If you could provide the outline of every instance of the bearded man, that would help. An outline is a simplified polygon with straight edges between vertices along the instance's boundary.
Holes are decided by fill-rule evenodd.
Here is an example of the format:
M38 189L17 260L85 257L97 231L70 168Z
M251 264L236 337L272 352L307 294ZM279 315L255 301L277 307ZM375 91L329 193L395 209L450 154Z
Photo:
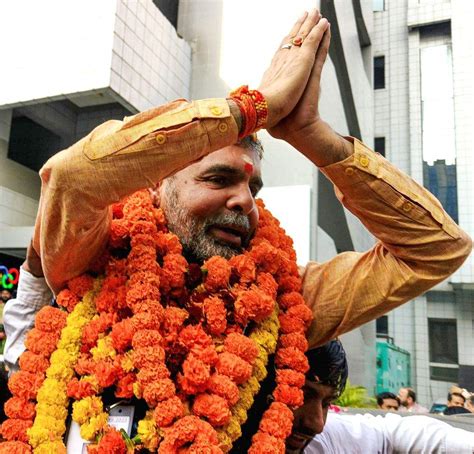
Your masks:
M256 232L259 216L255 198L262 185L259 143L247 136L264 126L273 137L285 140L317 166L334 183L338 197L365 225L379 242L365 253L346 252L323 264L312 262L301 268L302 296L314 315L307 333L309 347L314 348L395 308L445 279L461 265L471 251L471 240L444 211L438 201L427 191L356 139L340 137L318 114L321 72L329 49L330 24L314 10L298 19L276 53L256 93L242 90L227 99L214 99L190 102L179 100L121 121L110 121L100 126L76 144L52 157L41 170L42 191L32 248L39 254L40 269L54 293L58 293L70 279L83 273L106 247L112 216L111 205L140 189L158 186L157 197L166 216L169 229L179 237L186 260L202 262L215 254L227 258L243 252ZM19 349L13 355L15 339L19 343L37 308L24 301L12 302L5 315L5 324L13 340L5 356L10 365L16 362ZM247 92L245 103L239 95Z
M250 138L238 143L237 137L243 128L241 112L231 98L189 102L177 101L121 121L110 121L100 126L72 147L52 157L41 170L43 188L35 229L33 245L41 259L42 270L51 289L56 293L63 288L67 280L82 273L103 250L108 237L112 203L141 188L159 186L159 196L171 230L179 236L187 255L203 260L216 254L228 257L244 249L255 230L259 218L254 199L262 185L260 169L261 145ZM315 316L307 335L311 347L316 347L385 313L424 292L453 273L465 260L472 248L471 239L454 222L430 193L356 139L340 137L319 115L318 108L321 72L328 52L330 37L329 23L314 9L299 19L282 43L289 43L294 35L304 38L302 45L283 45L277 52L259 87L268 104L266 128L272 136L285 140L313 162L333 182L339 198L380 241L366 253L346 252L323 264L311 262L302 268L303 297ZM7 306L5 320L8 327L9 311Z

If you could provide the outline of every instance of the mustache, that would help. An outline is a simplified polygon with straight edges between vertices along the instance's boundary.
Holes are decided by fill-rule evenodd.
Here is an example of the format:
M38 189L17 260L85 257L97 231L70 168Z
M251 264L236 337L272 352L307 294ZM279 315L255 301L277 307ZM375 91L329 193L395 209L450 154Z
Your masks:
M206 219L203 226L205 230L214 225L219 225L233 227L238 227L246 231L248 235L251 233L250 221L246 215L239 213L233 212L229 212L216 215Z

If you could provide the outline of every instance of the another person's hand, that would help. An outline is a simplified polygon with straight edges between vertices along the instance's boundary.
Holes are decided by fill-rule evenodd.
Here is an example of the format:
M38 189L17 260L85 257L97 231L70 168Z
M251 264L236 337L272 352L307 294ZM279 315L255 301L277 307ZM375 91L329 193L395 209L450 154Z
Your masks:
M22 268L29 272L31 274L37 277L43 277L44 275L42 267L41 259L36 251L33 246L32 242L28 245L26 259L22 265Z
M309 14L305 13L294 25L288 35L284 38L271 63L264 75L258 90L264 95L268 105L268 112L267 129L275 126L293 110L305 90L313 68L317 51L324 34L330 25L326 19L322 19L318 10L312 10ZM291 43L296 36L303 40L301 46L293 45L288 49L280 47Z

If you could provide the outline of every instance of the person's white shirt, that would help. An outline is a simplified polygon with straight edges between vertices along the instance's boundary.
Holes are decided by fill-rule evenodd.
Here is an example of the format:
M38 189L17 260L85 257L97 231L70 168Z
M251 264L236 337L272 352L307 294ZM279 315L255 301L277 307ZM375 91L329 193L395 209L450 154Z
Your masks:
M6 335L6 342L4 352L4 360L11 373L18 369L18 358L25 349L24 342L28 331L33 327L36 314L42 307L51 303L53 295L44 278L34 276L21 267L16 298L8 301L5 306L3 315L4 319L4 327Z
M370 414L359 414L353 415L329 413L324 430L321 434L315 436L305 449L304 454L368 454L415 453L426 454L430 453L469 454L474 453L474 433L454 427L434 418L418 415L403 417L393 413L375 416Z

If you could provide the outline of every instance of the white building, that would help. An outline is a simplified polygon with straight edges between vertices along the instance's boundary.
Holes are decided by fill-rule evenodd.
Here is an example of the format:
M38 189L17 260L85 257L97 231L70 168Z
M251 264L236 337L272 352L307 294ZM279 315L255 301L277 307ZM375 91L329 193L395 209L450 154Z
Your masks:
M33 226L40 190L40 183L37 171L50 156L78 140L99 124L110 118L120 118L180 97L188 97L191 72L191 47L177 35L175 28L152 1L117 1L113 0L76 2L55 0L45 3L22 0L17 2L1 2L0 13L4 19L0 32L0 39L5 44L0 51L0 58L5 64L0 74L0 227L16 227L12 231L2 230L2 249L23 246L31 231L22 232L17 226ZM18 26L21 22L23 32L18 35Z
M384 151L387 158L433 192L451 215L469 235L474 236L473 182L474 160L472 134L474 125L472 108L474 79L473 38L474 3L463 0L380 0L374 2L374 31L372 38L375 72L375 147L377 151ZM471 255L461 269L447 281L413 301L389 314L387 319L379 321L382 333L392 338L395 344L411 353L412 364L412 384L420 401L426 405L439 398L445 398L451 384L455 383L474 391L474 350L473 341L474 303L474 259Z

